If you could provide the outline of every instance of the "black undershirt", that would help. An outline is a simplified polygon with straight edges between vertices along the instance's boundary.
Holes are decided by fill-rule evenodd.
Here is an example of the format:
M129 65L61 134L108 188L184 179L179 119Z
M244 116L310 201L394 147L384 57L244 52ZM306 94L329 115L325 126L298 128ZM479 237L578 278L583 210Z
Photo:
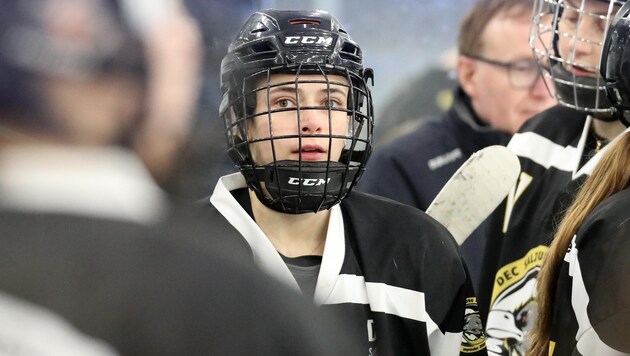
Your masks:
M313 255L309 255L294 257L287 257L279 253L285 263L296 280L303 294L307 296L313 296L322 260L322 256ZM242 188L231 191L232 195L253 220L255 220L251 206L251 202L247 188Z
M588 132L586 142L578 169L585 165L593 156L607 144L608 144L608 140L605 139L595 134L594 129L591 127Z

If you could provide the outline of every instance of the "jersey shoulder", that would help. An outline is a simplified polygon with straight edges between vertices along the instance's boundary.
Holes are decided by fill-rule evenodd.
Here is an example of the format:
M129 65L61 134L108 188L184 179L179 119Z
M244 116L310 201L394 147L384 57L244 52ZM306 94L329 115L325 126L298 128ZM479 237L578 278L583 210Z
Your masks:
M627 236L630 232L630 219L627 212L630 207L630 188L627 188L603 200L587 217L578 232L576 241L579 247L584 235L590 239L595 238L601 239L607 245L612 247L612 243L617 239L623 240L627 240Z
M353 191L347 198L342 201L341 207L345 215L354 226L358 233L360 238L369 239L381 239L385 237L391 242L411 244L421 249L431 249L435 252L440 250L459 259L459 250L454 239L445 227L424 212L414 207L399 203L390 199L361 192Z
M581 133L584 127L587 115L584 113L561 105L557 105L538 114L527 121L523 125L515 135L527 133L534 133L543 137L553 142L566 145L572 141L575 137Z

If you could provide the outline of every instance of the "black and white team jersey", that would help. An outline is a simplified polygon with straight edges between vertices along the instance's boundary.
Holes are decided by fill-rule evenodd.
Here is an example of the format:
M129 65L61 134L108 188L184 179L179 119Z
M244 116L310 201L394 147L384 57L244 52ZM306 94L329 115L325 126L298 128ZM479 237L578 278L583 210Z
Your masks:
M175 210L137 157L128 151L111 147L75 148L43 147L3 147L0 151L0 317L0 356L32 355L45 356L72 355L95 356L134 355L138 356L205 355L356 355L355 349L337 335L336 320L324 319L321 312L254 268L249 247L224 219L201 222L187 209ZM252 289L243 290L244 283Z
M562 217L562 213L571 203L580 185L606 150L607 146L597 152L592 158L588 156L594 146L591 130L592 117L560 105L547 110L528 121L511 140L508 146L520 159L521 173L516 184L502 205L498 207L489 220L487 241L479 293L482 316L486 318L486 333L488 353L492 355L522 355L529 346L527 336L536 318L536 306L534 298L538 273L556 227Z
M630 189L625 189L603 201L591 212L577 232L565 257L558 280L551 331L549 355L555 356L586 355L609 356L630 355L630 258L630 220L628 214L630 206Z
M332 208L322 260L314 294L314 303L343 317L348 323L348 335L358 335L357 343L365 346L363 355L434 355L485 354L483 330L469 276L454 239L445 228L421 211L387 199L353 191L351 195ZM247 187L240 172L221 178L207 204L209 213L222 214L251 246L258 266L287 285L299 291L297 282L280 255L256 223L230 192Z

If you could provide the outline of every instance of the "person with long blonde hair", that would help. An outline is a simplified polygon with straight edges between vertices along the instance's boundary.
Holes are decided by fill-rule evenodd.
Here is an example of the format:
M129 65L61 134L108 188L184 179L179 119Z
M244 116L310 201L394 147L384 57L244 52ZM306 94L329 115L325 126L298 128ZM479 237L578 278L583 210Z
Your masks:
M627 130L610 145L581 188L574 201L567 211L558 228L540 271L537 289L538 318L532 334L531 346L528 352L529 356L566 355L621 355L630 354L630 265L630 209L630 134ZM630 88L627 84L630 79L624 68L630 60L630 55L623 52L630 34L630 21L626 18L630 10L630 4L624 4L613 21L604 44L601 68L616 115L626 126L630 124L625 117L630 111Z
M533 334L532 345L528 355L568 355L576 349L583 355L604 355L605 350L616 349L630 354L630 277L630 261L627 257L630 252L630 215L628 209L630 202L630 149L630 134L626 133L613 144L583 186L559 227L540 271L537 298L539 315Z
M530 334L538 316L538 309L535 298L539 272L557 226L576 195L579 187L588 174L584 168L598 162L603 154L602 150L625 129L624 125L611 115L611 104L606 94L606 87L600 72L601 53L606 31L615 15L627 0L536 0L534 4L530 37L530 45L545 76L551 78L559 104L527 121L511 139L507 147L519 157L521 172L515 185L503 204L494 212L486 223L486 243L478 291L479 303L482 319L486 327L486 343L489 354L493 356L524 355L529 348Z

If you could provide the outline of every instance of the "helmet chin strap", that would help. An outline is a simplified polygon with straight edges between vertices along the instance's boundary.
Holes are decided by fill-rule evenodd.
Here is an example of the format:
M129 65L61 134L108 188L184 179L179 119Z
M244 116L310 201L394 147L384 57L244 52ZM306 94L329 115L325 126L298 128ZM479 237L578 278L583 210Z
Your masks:
M615 121L618 119L612 115L612 105L603 86L603 79L598 82L597 78L587 77L579 77L574 79L573 75L563 68L561 63L555 61L551 66L551 72L557 94L559 95L561 104L573 107L579 107L579 110L587 112L594 117L600 120L607 121Z
M355 177L359 170L359 166L351 166L338 162L309 162L290 160L284 160L255 168L255 174L259 181L265 183L261 190L253 187L258 199L266 206L281 213L297 214L327 210L341 201L350 191Z

